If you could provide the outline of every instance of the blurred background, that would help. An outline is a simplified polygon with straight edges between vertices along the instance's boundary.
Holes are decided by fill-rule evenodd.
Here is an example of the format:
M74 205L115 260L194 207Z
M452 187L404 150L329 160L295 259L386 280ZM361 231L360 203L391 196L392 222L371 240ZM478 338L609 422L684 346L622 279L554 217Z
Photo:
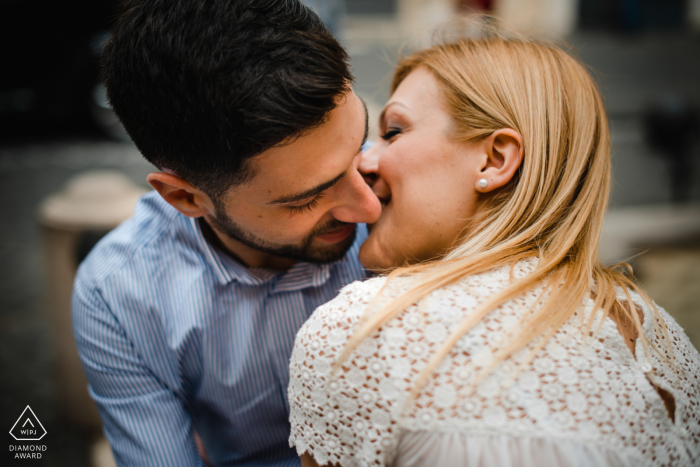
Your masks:
M48 431L40 443L47 446L39 465L81 467L110 465L109 449L101 440L94 409L85 398L85 384L75 357L69 321L70 286L76 265L100 236L129 213L137 196L148 188L145 177L151 168L132 145L111 112L98 78L97 66L103 41L108 37L116 0L0 0L0 275L0 427L7 433L28 404ZM628 260L651 296L680 322L697 348L700 344L700 58L700 0L307 0L345 45L352 56L356 91L367 101L374 123L388 95L392 69L401 54L425 43L431 29L443 21L472 12L487 12L525 32L568 44L571 51L590 67L601 88L612 121L614 184L601 250L605 262ZM2 465L21 465L3 446ZM6 433L7 444L20 444Z

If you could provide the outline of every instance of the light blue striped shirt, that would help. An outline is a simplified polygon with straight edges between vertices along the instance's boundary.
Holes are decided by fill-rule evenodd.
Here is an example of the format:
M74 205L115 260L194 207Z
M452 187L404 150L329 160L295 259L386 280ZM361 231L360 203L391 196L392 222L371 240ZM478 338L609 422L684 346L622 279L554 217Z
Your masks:
M297 455L289 446L288 364L296 333L315 308L333 298L344 285L366 276L357 259L359 245L367 236L365 225L358 225L356 241L343 260L323 265L300 262L284 273L245 267L206 241L196 220L181 215L154 192L142 197L134 216L99 242L78 271L73 294L73 319L77 345L90 385L89 389L100 410L106 435L121 466L186 466L201 465L191 433L199 433L212 465L299 466Z

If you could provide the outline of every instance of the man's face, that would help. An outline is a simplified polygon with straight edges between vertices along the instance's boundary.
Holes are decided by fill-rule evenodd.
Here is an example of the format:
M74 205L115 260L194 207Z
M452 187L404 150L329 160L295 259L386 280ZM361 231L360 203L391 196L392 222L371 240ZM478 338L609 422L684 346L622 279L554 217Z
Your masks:
M206 218L214 230L250 248L269 255L314 262L329 262L341 258L353 243L356 223L374 223L380 215L379 201L358 171L362 147L367 135L367 113L362 101L352 92L347 92L325 123L288 144L272 148L253 158L252 165L255 175L250 181L229 190L217 208L216 216Z

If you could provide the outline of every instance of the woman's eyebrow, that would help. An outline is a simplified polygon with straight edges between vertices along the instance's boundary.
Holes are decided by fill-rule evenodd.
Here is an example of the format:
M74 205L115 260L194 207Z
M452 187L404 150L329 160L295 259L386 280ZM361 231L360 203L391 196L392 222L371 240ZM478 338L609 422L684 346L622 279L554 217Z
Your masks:
M335 185L345 176L346 172L344 172L333 179L318 185L317 186L299 193L291 195L286 195L267 203L269 205L273 205L284 204L301 201L313 197Z
M384 106L384 107L379 117L379 122L381 122L385 117L386 111L392 106L398 106L402 107L407 110L408 108L402 103L398 101L393 101L388 103Z

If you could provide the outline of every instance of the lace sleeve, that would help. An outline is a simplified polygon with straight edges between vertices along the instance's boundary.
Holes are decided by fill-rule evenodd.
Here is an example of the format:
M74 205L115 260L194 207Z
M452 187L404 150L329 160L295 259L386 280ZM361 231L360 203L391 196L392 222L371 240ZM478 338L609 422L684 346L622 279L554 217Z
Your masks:
M665 324L666 332L654 327L653 321L650 310L643 304L644 318L644 331L646 335L651 336L652 343L660 352L650 351L648 361L644 355L643 349L638 341L636 352L643 364L648 364L652 371L647 375L651 382L656 386L670 392L674 399L676 427L679 431L683 439L687 440L687 447L691 456L695 462L700 461L700 412L697 408L700 401L700 355L680 326L665 310L657 305L660 317ZM641 297L633 293L632 298L636 303L642 303ZM668 353L669 343L665 338L668 334L673 356Z
M336 373L331 375L331 368L342 351L371 300L386 281L382 278L376 278L365 282L356 282L344 288L338 297L317 309L297 334L290 362L290 383L288 392L291 424L290 446L296 446L298 454L309 453L320 465L337 464L344 466L355 466L384 465L392 455L392 450L398 443L397 434L391 431L392 421L386 410L375 410L387 401L379 400L384 396L369 388L366 381L366 370L372 371L377 345L376 339L366 339L354 353L351 361Z
M644 351L641 339L637 340L635 356L646 376L653 386L670 394L673 401L674 416L675 422L672 426L678 433L695 465L700 463L700 393L700 355L675 319L655 303L659 317L666 329L662 329L660 323L656 322L651 310L644 301L636 292L630 291L630 298L643 313L643 332L650 340L655 350ZM622 291L618 291L617 296L621 301L627 299ZM674 354L669 354L669 347Z

